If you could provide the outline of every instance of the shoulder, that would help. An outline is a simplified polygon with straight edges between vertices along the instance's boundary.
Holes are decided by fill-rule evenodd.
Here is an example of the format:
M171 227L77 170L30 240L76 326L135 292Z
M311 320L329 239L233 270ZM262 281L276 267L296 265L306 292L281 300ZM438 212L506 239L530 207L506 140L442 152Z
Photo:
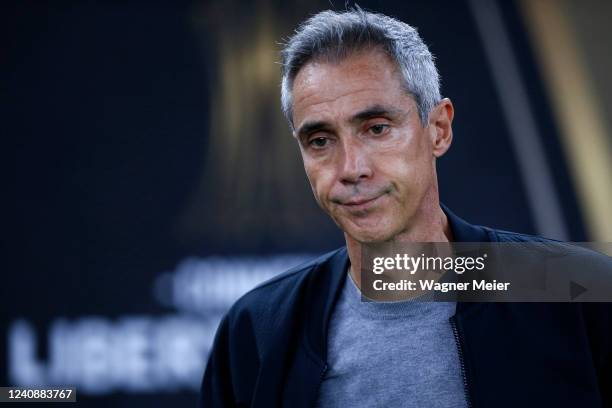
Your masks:
M491 227L481 227L486 230L488 234L492 239L492 241L499 242L528 242L551 243L563 243L560 241L556 240L533 235L526 234L502 230L490 228Z
M260 284L237 300L231 310L254 307L262 303L269 304L271 303L278 304L295 290L299 288L309 277L315 270L326 263L343 248L341 248L325 254L319 257L296 266Z
M581 300L586 302L583 307L585 312L597 314L602 312L609 325L612 315L612 306L610 302L612 291L612 257L606 254L611 248L609 244L592 242L588 243L566 242L535 236L483 227L495 236L493 246L497 246L503 255L501 259L507 260L510 265L523 264L523 273L532 276L543 274L542 278L553 287L566 287L570 288L576 285L582 289Z
M566 242L538 236L519 233L502 230L493 229L488 227L482 227L486 229L491 236L495 237L494 242L526 244L533 243L532 247L538 249L557 253L575 257L579 259L596 259L609 264L612 260L609 256L599 252L596 243L584 243Z
M304 299L305 292L318 271L325 268L332 258L345 249L340 248L305 263L296 266L260 284L239 298L230 309L227 314L227 318L230 322L247 318L255 325L264 329L271 329L271 325L275 322L285 321L287 316L296 313Z
M582 262L587 261L600 263L609 267L612 263L612 258L599 251L596 243L584 243L566 242L548 238L502 230L494 229L487 227L483 227L488 233L492 242L518 244L522 248L529 249L542 255L546 255L563 256L568 257L575 262Z

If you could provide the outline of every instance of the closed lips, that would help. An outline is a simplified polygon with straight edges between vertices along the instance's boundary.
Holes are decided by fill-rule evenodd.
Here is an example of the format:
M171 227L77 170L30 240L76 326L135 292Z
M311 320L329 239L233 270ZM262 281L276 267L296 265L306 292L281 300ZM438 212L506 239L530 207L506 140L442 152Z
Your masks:
M372 201L380 197L380 196L381 195L370 198L360 199L354 199L343 203L343 205L350 206L355 206L367 203L368 202Z

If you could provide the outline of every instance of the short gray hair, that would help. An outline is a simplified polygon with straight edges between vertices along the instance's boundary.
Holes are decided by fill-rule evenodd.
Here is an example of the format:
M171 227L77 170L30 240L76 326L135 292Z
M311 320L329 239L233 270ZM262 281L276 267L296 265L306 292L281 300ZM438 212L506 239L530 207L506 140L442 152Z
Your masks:
M386 15L365 11L357 6L341 13L329 10L320 12L307 20L300 25L293 36L289 38L281 53L282 74L281 93L281 104L283 112L293 129L292 94L293 81L302 67L312 59L323 58L338 61L348 56L352 53L366 49L379 47L397 63L403 76L405 89L415 98L422 124L426 125L429 112L440 100L440 78L434 63L434 58L414 27Z

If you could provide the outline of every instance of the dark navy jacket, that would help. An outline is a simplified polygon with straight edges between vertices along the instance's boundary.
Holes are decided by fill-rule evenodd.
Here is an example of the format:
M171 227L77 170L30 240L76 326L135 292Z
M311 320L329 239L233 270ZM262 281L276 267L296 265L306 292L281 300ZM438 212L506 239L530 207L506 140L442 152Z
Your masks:
M458 303L452 322L457 337L468 401L472 407L588 407L612 406L612 308L610 303ZM219 326L203 380L200 398L200 407L313 407L326 369L327 324L347 271L349 261L346 249L342 248L304 265L295 268L263 284L245 295L232 307ZM532 241L538 238L471 225L445 209L455 240L461 242L483 242ZM371 392L385 392L379 389Z

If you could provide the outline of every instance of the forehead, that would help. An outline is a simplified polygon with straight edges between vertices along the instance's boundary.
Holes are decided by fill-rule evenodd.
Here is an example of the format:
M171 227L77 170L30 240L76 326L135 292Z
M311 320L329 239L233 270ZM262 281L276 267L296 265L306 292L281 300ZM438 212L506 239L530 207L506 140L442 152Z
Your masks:
M301 122L314 116L330 116L347 115L368 105L376 104L383 105L396 105L410 104L412 100L402 85L402 77L396 63L385 53L381 50L368 50L351 55L339 61L330 61L322 59L310 61L299 71L294 81L293 90L293 104L294 122L297 128Z

